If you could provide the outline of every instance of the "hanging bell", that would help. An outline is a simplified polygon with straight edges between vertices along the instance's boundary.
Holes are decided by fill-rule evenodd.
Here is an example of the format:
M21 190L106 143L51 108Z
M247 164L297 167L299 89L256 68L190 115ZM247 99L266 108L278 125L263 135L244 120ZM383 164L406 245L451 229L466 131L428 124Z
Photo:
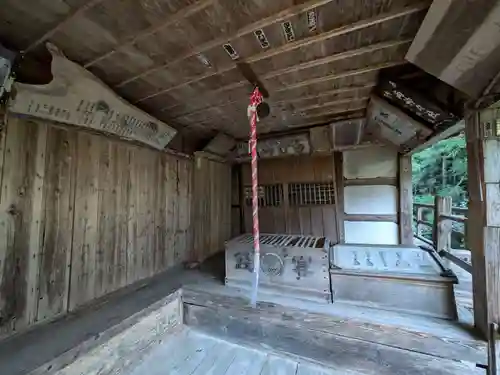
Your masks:
M263 101L259 103L256 108L257 114L259 119L266 118L270 113L270 107L268 103Z

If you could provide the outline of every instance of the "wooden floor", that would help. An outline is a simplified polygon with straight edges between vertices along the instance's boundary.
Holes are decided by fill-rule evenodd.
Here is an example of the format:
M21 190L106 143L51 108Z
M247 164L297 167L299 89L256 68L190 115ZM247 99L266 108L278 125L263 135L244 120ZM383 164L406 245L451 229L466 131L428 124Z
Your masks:
M341 373L331 369L321 368L310 363L299 362L290 358L283 357L231 343L186 328L169 337L166 342L156 348L134 369L126 375L258 375L340 375Z

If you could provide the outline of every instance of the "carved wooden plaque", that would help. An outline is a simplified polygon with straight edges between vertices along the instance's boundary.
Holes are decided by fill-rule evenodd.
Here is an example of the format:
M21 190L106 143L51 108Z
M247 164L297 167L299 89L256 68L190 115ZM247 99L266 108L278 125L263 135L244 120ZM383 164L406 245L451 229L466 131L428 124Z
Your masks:
M292 156L310 154L311 150L309 135L304 133L305 134L298 134L266 139L257 141L257 150L259 158L270 158L282 156ZM245 160L249 158L249 151L248 142L242 142L237 145L237 149L236 151L238 160Z
M90 72L66 58L52 45L47 45L52 55L52 73L54 78L50 83L45 85L15 84L15 95L9 106L11 112L93 129L113 134L125 139L138 141L162 150L172 139L176 135L176 130L130 104L116 94L107 86Z

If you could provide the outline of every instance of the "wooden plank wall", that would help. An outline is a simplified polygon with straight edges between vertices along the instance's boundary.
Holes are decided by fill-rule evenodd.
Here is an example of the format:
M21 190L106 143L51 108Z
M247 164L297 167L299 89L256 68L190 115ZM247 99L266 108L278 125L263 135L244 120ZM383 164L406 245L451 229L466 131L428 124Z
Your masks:
M194 252L190 260L202 261L220 251L224 250L225 241L231 238L231 192L232 188L231 165L227 163L222 159L204 152L196 152L195 157L193 201L193 218Z
M291 157L279 159L260 160L258 167L259 184L283 184L283 204L277 207L259 207L260 228L262 233L284 233L320 236L326 236L332 241L337 242L338 240L335 205L315 205L293 206L288 203L288 184L293 183L334 182L334 170L333 159L331 155L321 156ZM252 213L251 206L244 204L244 210L245 232L252 232ZM251 186L251 178L250 163L242 164L242 174L243 186Z
M101 136L12 117L3 131L0 146L0 337L19 331L35 323L52 319L104 295L136 281L156 274L187 259L192 246L191 222L192 160L178 157Z

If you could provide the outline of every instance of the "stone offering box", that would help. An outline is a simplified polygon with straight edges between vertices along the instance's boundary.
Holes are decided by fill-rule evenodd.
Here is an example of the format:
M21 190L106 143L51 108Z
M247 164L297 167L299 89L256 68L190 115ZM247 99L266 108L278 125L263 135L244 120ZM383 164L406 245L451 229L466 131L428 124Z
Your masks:
M330 277L333 302L342 302L385 309L403 311L442 318L455 319L457 314L454 299L453 286L456 281L454 274L444 268L442 260L437 253L424 250L417 247L407 246L339 244L332 247L330 254Z
M330 242L324 237L317 237L297 235L261 234L260 239L261 248L259 293L267 293L293 296L299 298L324 302L331 302L331 297L329 279L329 254ZM226 285L250 290L252 286L253 274L253 238L251 234L245 234L226 242L225 262L226 266Z

